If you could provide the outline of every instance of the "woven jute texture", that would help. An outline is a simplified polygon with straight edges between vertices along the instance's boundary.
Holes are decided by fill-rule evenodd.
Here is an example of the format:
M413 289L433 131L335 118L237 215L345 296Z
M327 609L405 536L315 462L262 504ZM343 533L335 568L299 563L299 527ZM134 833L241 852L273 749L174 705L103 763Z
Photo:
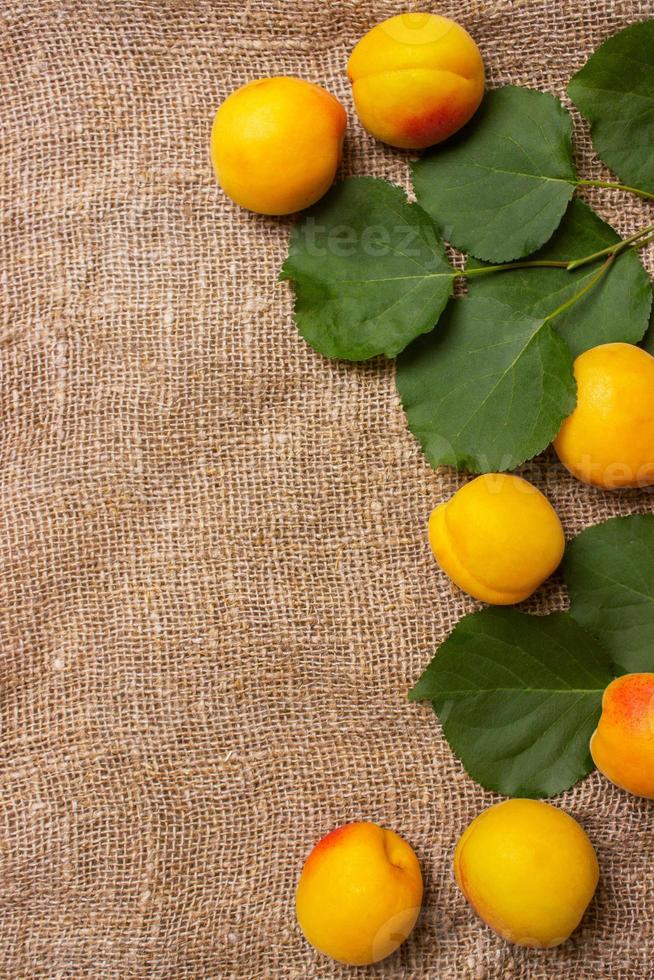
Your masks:
M256 76L285 73L322 83L343 100L351 117L342 172L385 176L407 187L407 155L376 144L357 123L344 70L348 53L367 28L402 8L385 0L158 0L30 0L0 6L2 293L0 412L0 746L0 976L10 978L340 978L355 974L310 950L294 921L294 889L303 860L319 837L346 820L369 819L396 829L416 848L426 877L426 900L419 927L398 954L368 972L374 977L455 980L494 978L649 978L653 976L653 809L593 775L556 802L581 821L598 849L603 878L580 932L555 952L520 951L503 943L478 921L452 882L451 857L458 834L493 797L475 785L452 754L429 707L407 704L406 692L443 638L473 602L453 590L428 553L425 519L466 477L429 470L405 424L388 363L344 364L325 361L301 341L292 322L289 284L275 284L292 221L250 216L226 200L214 182L207 154L213 111L231 90ZM631 21L654 14L652 2L445 0L437 9L462 21L481 45L491 86L513 81L563 95L568 78L601 40ZM580 485L548 454L523 469L554 501L568 535L611 515L652 511L648 493L605 494ZM590 200L626 233L647 221L648 205L597 192ZM565 607L564 589L556 577L526 607L535 613ZM589 177L604 174L577 119L580 165Z

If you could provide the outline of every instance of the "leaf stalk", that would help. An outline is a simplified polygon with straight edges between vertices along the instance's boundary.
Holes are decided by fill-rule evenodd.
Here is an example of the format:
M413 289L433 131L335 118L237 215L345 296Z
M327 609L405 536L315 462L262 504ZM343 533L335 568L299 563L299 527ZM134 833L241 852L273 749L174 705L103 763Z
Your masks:
M546 267L568 269L568 262L565 260L527 260L502 264L486 266L464 270L455 274L457 276L462 276L466 278L502 271L508 271L513 269Z
M605 274L607 272L615 258L616 253L611 253L594 276L576 293L552 312L545 318L545 322L549 321L566 311L583 297L586 293L590 291Z

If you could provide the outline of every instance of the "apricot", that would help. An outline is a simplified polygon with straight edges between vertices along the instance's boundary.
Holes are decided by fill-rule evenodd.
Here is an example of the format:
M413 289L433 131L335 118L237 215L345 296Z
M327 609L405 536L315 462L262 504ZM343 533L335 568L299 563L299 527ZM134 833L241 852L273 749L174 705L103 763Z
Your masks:
M350 57L347 69L357 113L364 127L379 140L400 148L421 149L440 142L458 131L475 113L484 95L484 66L478 47L468 33L452 20L429 13L405 13L390 18L375 26L357 44Z
M563 424L554 442L554 447L561 462L574 476L585 483L608 489L627 487L647 486L654 483L654 357L638 347L624 343L608 343L588 350L577 357L574 363L574 372L577 383L577 406Z
M221 105L214 119L211 136L211 157L218 182L226 194L239 205L252 211L272 215L287 214L306 208L322 197L332 184L340 161L347 120L345 110L336 98L319 86L297 78L280 76L255 80L234 91Z
M635 673L622 676L613 681L606 689L603 696L601 717L590 743L591 754L599 771L617 786L637 796L654 799L654 673Z
M522 946L549 948L563 943L577 927L595 891L599 876L598 862L592 845L580 825L565 812L547 803L528 799L514 799L490 807L473 820L460 839L455 852L454 867L456 880L466 898L478 915L496 932L508 941Z
M349 823L333 831L316 844L303 867L296 894L297 921L309 943L332 958L351 965L367 965L383 959L395 951L411 933L419 914L423 891L422 877L418 860L410 845L394 832L368 822Z
M528 481L513 475L499 473L480 476L463 486L449 500L435 509L429 519L429 541L436 560L456 585L473 597L492 604L507 605L524 601L556 569L563 555L565 544L563 529L557 515L546 497Z

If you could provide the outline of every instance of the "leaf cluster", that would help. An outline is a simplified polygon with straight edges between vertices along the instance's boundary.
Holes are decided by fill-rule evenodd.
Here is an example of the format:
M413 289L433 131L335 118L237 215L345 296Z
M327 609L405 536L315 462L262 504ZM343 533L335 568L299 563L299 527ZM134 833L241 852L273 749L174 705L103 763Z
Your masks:
M588 743L600 716L603 691L614 677L627 672L654 671L654 515L614 518L583 531L568 547L563 569L570 597L570 611L535 617L510 608L488 608L464 617L441 647L409 695L412 701L429 700L442 724L445 737L471 776L485 787L510 796L547 797L566 790L593 769Z
M341 181L294 229L281 277L292 281L295 294L294 315L301 334L316 350L329 357L358 360L379 356L398 357L396 381L409 426L432 466L451 465L475 473L511 469L545 449L576 402L572 359L587 348L613 341L638 343L648 330L652 293L648 278L633 248L647 241L654 224L624 241L574 194L578 187L605 182L579 179L574 167L571 117L561 102L550 94L509 85L489 92L473 121L453 139L422 157L411 168L416 202L410 203L401 188L368 176ZM589 121L598 155L629 185L605 183L650 198L654 190L654 20L630 26L603 44L570 83L569 96ZM449 263L443 239L470 256L465 268L467 296L453 297L453 284L460 272Z
M572 121L561 101L546 93L511 85L488 93L476 117L455 138L419 159L411 168L415 203L396 185L366 176L341 182L295 226L280 278L292 281L295 294L294 316L303 338L324 356L357 361L379 356L397 357L396 384L410 428L432 466L449 465L476 473L512 469L545 449L577 402L572 360L586 349L608 342L640 343L654 354L652 287L635 250L654 238L654 221L624 240L575 194L580 187L597 186L654 201L654 19L630 27L606 41L571 80L567 94L589 123L594 147L619 181L589 180L575 173ZM654 515L615 519L581 533L569 546L563 568L570 597L570 612L534 617L512 609L484 609L461 620L410 693L411 699L431 701L448 741L470 774L487 788L509 795L545 797L564 791L593 768L588 742L599 718L604 689L619 673L654 670ZM450 264L444 241L468 256L463 270ZM454 283L465 276L467 294L455 296Z

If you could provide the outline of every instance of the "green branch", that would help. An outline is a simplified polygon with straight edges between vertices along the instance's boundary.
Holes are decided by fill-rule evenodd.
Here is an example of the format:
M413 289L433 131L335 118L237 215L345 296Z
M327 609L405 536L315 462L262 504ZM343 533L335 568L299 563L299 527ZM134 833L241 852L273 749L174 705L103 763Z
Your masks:
M571 307L596 285L599 280L603 277L610 267L615 258L615 253L611 253L608 257L598 271L581 289L565 302L546 317L546 321L551 320Z
M614 190L618 190L630 193L647 200L654 201L654 194L642 190L619 182L608 181L587 179L579 179L574 182L577 187L594 187Z
M654 240L654 223L641 229L627 238L622 239L607 247L580 258L572 260L526 260L496 265L484 266L453 273L453 278L462 277L468 278L490 273L527 268L560 268L572 271L607 256L614 257L628 248L640 249Z
M571 271L606 255L616 255L628 247L641 248L651 240L647 237L654 231L654 223L642 229L630 236L621 240L606 248L579 259L571 261L567 265L567 269Z
M466 278L501 271L508 271L512 269L550 267L567 269L569 264L566 260L526 260L509 263L479 267L454 273L455 277L462 276Z

